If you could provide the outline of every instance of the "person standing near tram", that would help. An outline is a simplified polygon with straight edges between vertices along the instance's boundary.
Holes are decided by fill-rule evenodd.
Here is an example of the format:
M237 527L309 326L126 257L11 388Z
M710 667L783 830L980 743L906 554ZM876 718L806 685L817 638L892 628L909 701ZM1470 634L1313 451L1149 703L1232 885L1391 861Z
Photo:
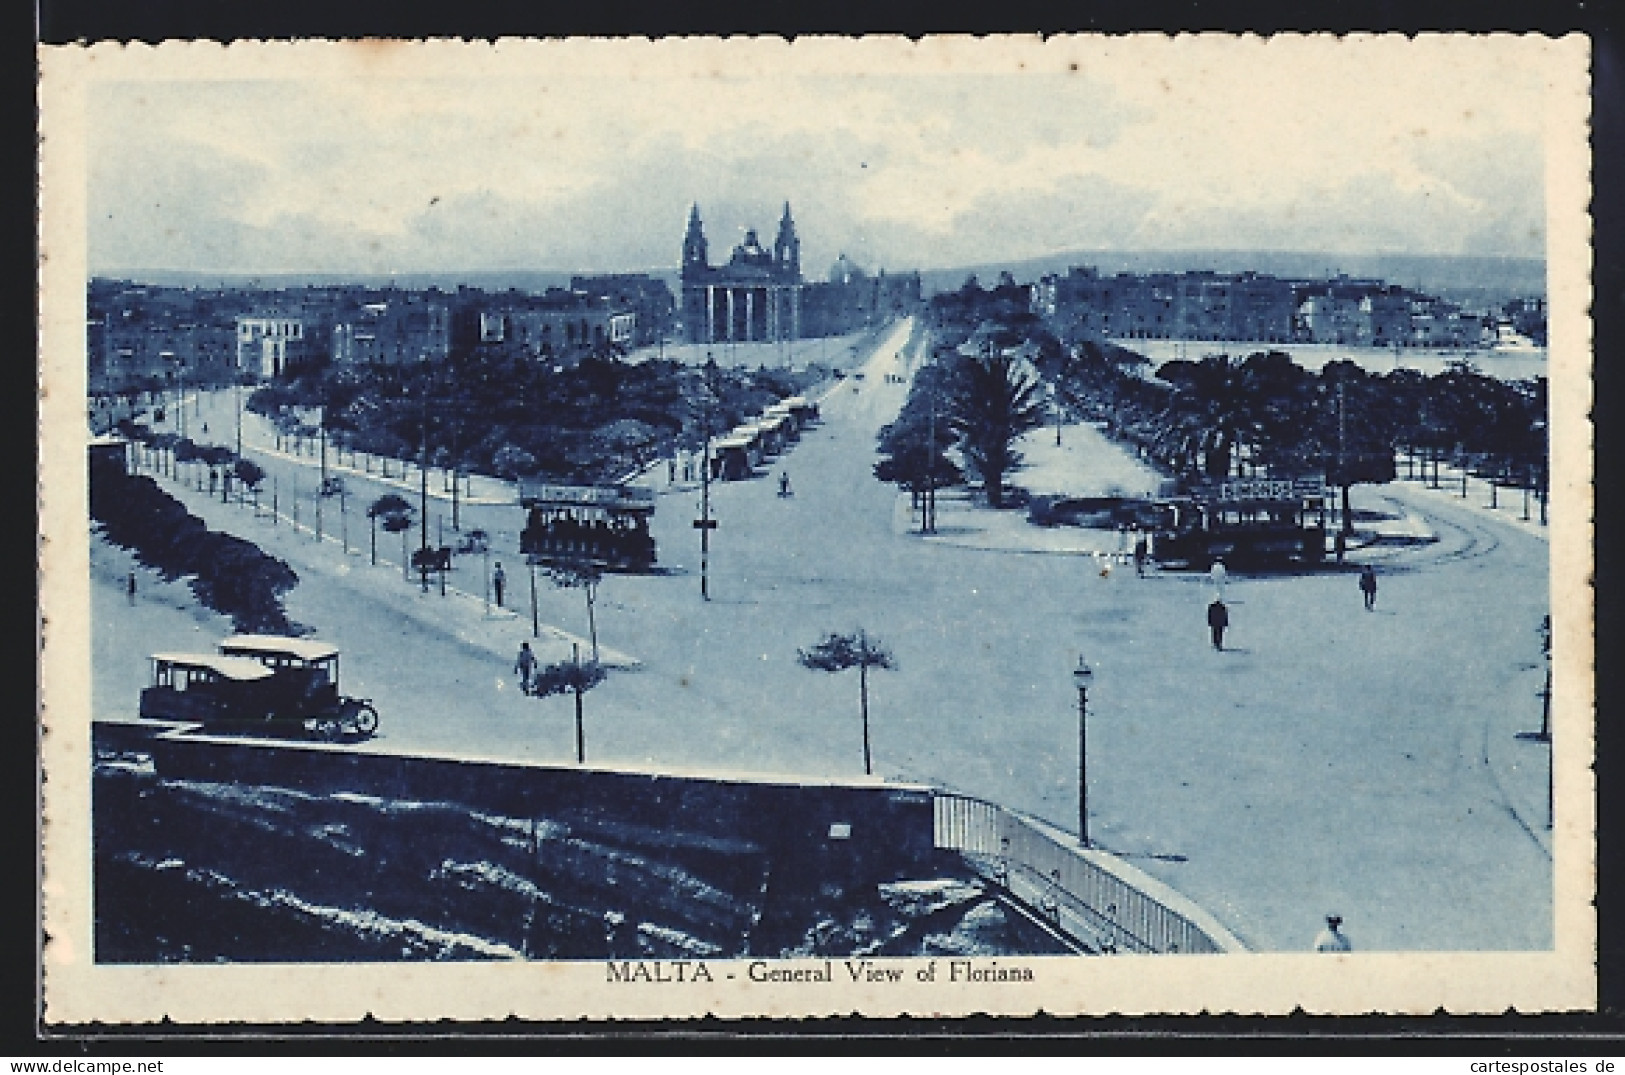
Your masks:
M1210 628L1212 646L1217 651L1223 651L1223 640L1225 631L1229 624L1228 611L1222 599L1216 598L1207 608L1207 622Z

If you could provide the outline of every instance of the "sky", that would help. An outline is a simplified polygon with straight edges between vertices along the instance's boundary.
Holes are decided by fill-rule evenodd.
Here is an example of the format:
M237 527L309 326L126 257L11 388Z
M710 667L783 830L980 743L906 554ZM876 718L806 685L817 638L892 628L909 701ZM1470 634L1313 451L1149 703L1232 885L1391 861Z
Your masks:
M1537 49L1459 39L1428 44L1390 39L1379 48L1238 40L1206 48L1096 40L1024 65L881 64L876 70L758 62L593 71L590 64L473 75L471 68L372 77L363 65L315 76L244 64L243 76L164 78L161 66L136 79L97 81L89 91L88 246L92 273L145 269L272 273L485 270L643 271L675 268L690 204L699 204L715 263L754 226L770 244L784 203L791 204L803 246L803 271L817 277L843 252L870 269L941 268L1081 250L1247 250L1544 256L1545 57Z

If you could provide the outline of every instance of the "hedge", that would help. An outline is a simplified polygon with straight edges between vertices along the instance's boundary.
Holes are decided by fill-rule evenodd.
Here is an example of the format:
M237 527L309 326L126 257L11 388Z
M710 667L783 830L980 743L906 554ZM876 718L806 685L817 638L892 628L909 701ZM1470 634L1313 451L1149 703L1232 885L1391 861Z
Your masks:
M90 473L90 512L110 542L133 551L138 561L171 580L190 575L191 590L206 607L232 618L236 631L283 634L296 633L298 627L288 620L281 598L298 583L298 576L284 561L268 555L252 543L232 535L212 530L149 477L129 475L116 465L92 465Z

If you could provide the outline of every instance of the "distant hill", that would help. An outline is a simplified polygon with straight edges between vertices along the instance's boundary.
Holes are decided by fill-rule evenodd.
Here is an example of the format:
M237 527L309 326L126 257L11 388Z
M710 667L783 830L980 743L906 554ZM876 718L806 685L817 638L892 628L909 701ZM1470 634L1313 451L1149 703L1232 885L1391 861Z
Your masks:
M1107 276L1121 272L1254 271L1291 279L1322 279L1342 273L1352 277L1373 278L1461 301L1500 301L1513 297L1542 296L1546 294L1545 261L1537 258L1384 254L1334 254L1307 252L1226 250L1195 251L1076 251L1020 260L921 270L924 293L958 289L971 274L985 286L996 281L1001 271L1009 271L1018 282L1029 283L1049 273L1064 273L1072 266L1091 265ZM97 276L177 287L225 287L274 289L312 285L394 286L407 289L474 287L489 291L519 290L539 293L550 287L568 287L572 275L597 275L603 270L514 270L424 271L393 274L324 272L259 274L194 272L178 270L126 270ZM676 295L681 286L677 270L664 266L636 270L666 281Z
M1196 251L1077 251L1017 261L928 270L921 273L925 293L957 289L973 273L985 287L997 280L1000 271L1009 271L1018 282L1027 283L1051 273L1064 273L1072 266L1095 266L1104 276L1122 272L1253 271L1291 279L1322 279L1342 273L1352 277L1372 278L1459 300L1543 296L1547 291L1544 259L1505 257L1381 254L1337 254L1300 252L1222 250Z

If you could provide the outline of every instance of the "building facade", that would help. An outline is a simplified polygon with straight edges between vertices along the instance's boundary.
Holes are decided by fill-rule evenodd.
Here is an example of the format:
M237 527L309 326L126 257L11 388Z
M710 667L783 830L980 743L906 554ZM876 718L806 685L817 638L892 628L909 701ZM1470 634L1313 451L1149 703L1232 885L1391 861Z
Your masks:
M235 324L236 346L236 365L238 369L268 379L284 376L288 371L301 365L305 359L306 326L302 318L272 314L238 317Z
M452 335L459 349L478 349L510 352L531 359L571 365L592 351L629 350L637 342L639 318L635 310L616 297L584 290L553 288L540 295L515 291L487 295L471 290L461 293Z
M1066 275L1046 275L1033 288L1033 310L1053 323L1059 335L1070 342L1109 338L1287 341L1293 339L1296 305L1291 282L1257 273L1221 274L1210 271L1176 273L1120 273L1113 277L1102 277L1094 267L1072 267Z
M595 276L577 276L572 278L571 291L583 294L592 299L606 302L615 309L611 335L616 342L635 347L651 345L669 337L676 310L676 302L666 281L644 274L610 274ZM627 314L633 317L629 341L622 336Z
M90 340L89 388L93 391L116 391L134 387L170 384L204 385L230 382L237 366L233 331L227 326L142 321L131 323L103 320L93 323Z
M451 352L451 314L447 304L434 298L407 292L399 292L361 303L335 317L330 331L332 361L339 365L400 365L445 361Z
M682 249L681 279L683 320L686 339L694 343L795 340L802 337L803 282L800 261L800 246L788 202L786 203L772 251L761 247L754 229L748 230L742 243L735 247L728 262L717 266L710 265L707 242L697 204L692 207Z

